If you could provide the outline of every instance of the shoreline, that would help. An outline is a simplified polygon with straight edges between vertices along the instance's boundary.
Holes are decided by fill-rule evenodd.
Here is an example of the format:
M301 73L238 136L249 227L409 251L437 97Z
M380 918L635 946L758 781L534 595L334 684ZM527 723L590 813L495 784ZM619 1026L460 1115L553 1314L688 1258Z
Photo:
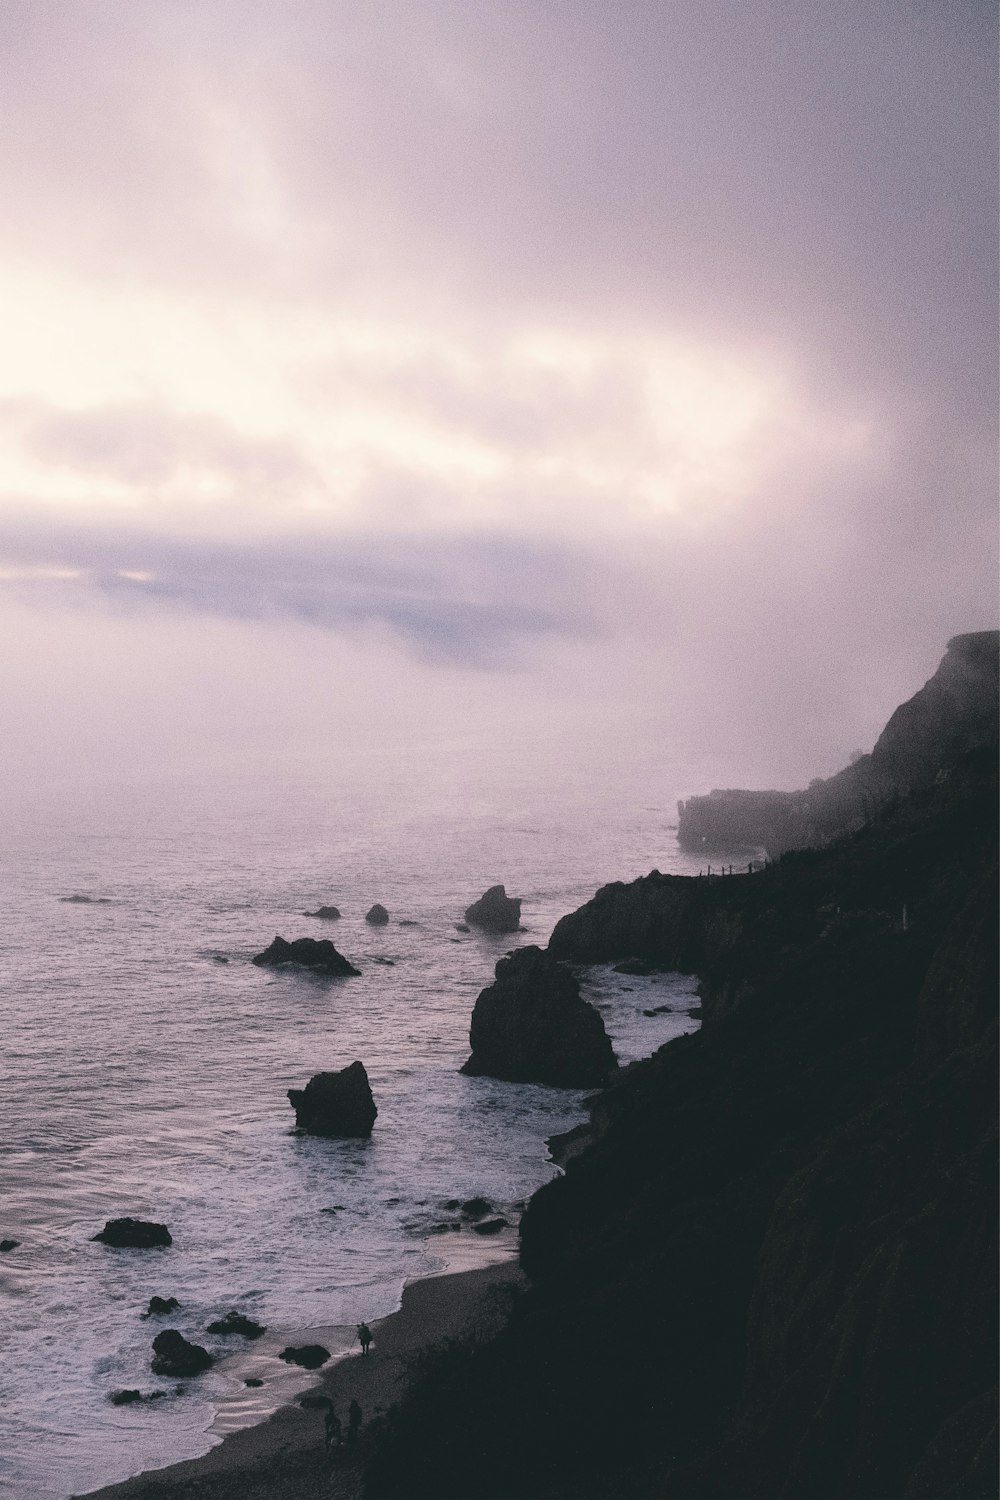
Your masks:
M360 1493L363 1445L345 1446L327 1456L324 1447L324 1412L295 1403L283 1404L266 1420L231 1432L202 1456L136 1475L127 1480L74 1496L72 1500L168 1500L168 1496L204 1500L308 1500L314 1495L334 1500L356 1500ZM414 1366L420 1356L446 1341L497 1333L507 1320L513 1301L527 1283L515 1257L481 1267L417 1278L404 1286L400 1309L372 1323L374 1340L368 1357L352 1352L330 1362L307 1392L309 1397L331 1399L346 1431L348 1405L356 1399L363 1413L364 1428L399 1402L414 1379Z

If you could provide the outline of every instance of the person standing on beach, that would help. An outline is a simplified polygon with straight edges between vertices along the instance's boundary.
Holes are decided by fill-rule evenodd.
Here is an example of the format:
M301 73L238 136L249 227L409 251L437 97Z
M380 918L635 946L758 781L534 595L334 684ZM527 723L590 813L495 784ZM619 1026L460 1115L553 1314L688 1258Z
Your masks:
M361 1345L362 1354L367 1356L369 1351L369 1347L372 1341L372 1333L367 1323L363 1322L358 1325L357 1336Z
M348 1443L354 1443L362 1424L362 1411L356 1399L352 1399L348 1413Z

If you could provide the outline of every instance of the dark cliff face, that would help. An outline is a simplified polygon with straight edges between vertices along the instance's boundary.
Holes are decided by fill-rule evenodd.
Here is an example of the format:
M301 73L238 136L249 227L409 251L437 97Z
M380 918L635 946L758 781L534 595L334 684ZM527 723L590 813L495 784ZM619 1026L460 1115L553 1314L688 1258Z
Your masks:
M953 762L973 750L996 743L998 737L1000 650L1000 632L990 631L954 636L934 676L890 717L872 752L829 779L816 779L809 788L798 792L721 790L679 804L678 842L690 852L753 851L763 848L774 857L790 849L820 845L862 825L889 799L931 782Z
M995 1367L996 751L965 757L940 784L916 791L872 819L860 833L827 849L792 854L762 874L713 882L658 877L606 890L562 928L558 951L609 958L627 952L687 955L702 977L712 1024L629 1071L602 1095L594 1142L531 1201L522 1223L522 1263L534 1283L503 1337L442 1373L400 1416L371 1473L369 1497L655 1497L666 1500L778 1497L879 1500L992 1495ZM448 1430L446 1446L427 1437Z
M948 642L947 652L935 674L916 695L895 710L872 751L871 764L877 775L904 791L933 779L939 770L970 750L998 741L998 672L1000 668L1000 633L994 631L960 635Z

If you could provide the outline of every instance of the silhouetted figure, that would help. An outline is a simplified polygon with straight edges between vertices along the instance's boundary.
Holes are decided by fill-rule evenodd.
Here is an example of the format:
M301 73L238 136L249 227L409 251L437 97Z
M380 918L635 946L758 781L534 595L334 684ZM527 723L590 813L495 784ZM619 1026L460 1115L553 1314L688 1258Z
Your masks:
M362 1424L362 1411L355 1398L351 1400L348 1413L348 1443L354 1443Z
M363 1322L358 1325L357 1336L361 1345L362 1354L366 1356L369 1352L369 1347L372 1341L372 1334L370 1329L366 1323Z
M328 1452L334 1447L340 1447L343 1442L343 1429L332 1403L328 1407L324 1417L325 1430L325 1447Z

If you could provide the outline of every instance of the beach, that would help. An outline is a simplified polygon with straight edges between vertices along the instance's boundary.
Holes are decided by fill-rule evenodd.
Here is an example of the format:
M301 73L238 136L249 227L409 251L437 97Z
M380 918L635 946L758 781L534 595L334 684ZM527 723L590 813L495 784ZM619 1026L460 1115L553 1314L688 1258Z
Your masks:
M310 1500L314 1495L329 1500L357 1500L361 1493L364 1434L369 1422L395 1405L409 1388L420 1356L449 1341L494 1335L503 1325L525 1279L513 1258L483 1268L416 1280L405 1287L400 1310L372 1323L374 1338L368 1357L355 1353L330 1366L308 1396L330 1398L344 1426L345 1444L328 1456L324 1444L324 1410L316 1406L285 1405L264 1423L232 1433L204 1456L160 1469L90 1493L94 1500L167 1500L167 1496L197 1500ZM364 1417L360 1444L346 1444L347 1414L352 1399L357 1401Z

